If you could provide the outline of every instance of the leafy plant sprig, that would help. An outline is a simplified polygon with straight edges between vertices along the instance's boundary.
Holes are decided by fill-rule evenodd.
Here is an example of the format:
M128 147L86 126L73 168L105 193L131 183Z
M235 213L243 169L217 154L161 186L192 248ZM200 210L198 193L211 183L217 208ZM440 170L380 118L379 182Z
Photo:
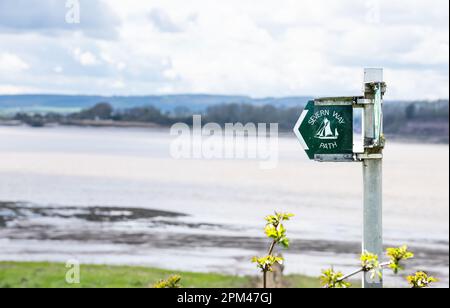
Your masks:
M176 289L181 288L181 284L180 283L182 278L178 275L172 275L174 276L170 276L168 279L159 281L159 282L154 285L154 288L159 289Z
M362 254L360 259L362 272L366 273L370 273L370 279L374 280L377 278L382 279L382 267L380 264L378 255L367 252L366 252Z
M273 270L273 265L278 264L282 265L284 261L285 260L281 257L277 257L270 255L261 258L255 257L252 260L252 262L257 264L258 268L259 268L264 272L272 272Z
M295 215L288 213L281 213L275 212L275 215L270 215L265 217L266 225L264 230L267 237L272 240L267 255L263 257L254 257L252 260L263 273L263 288L267 288L267 273L273 272L273 266L276 264L282 265L284 263L284 259L278 256L274 256L274 250L277 244L284 248L289 248L290 243L287 237L286 232L287 231L283 224L283 222L290 220Z
M429 286L433 283L437 282L439 281L435 278L422 271L418 271L420 272L415 273L415 275L409 276L408 275L407 280L411 287L415 289L426 288L431 287Z
M327 269L329 270L324 270L320 279L321 279L321 283L324 288L335 289L344 289L349 288L351 287L351 283L346 282L344 278L344 274L341 272L336 272L332 269Z
M397 275L400 270L404 270L404 268L401 263L402 261L407 260L414 258L414 253L408 251L408 247L406 245L398 248L388 248L386 253L387 255L391 260L390 265L389 263L389 268L392 269L395 274Z
M322 286L326 288L346 288L351 287L351 284L345 281L360 273L370 273L373 280L376 278L382 279L382 269L386 267L391 269L396 274L398 274L400 270L404 270L402 262L413 258L414 254L410 251L409 251L407 246L403 246L396 248L388 248L385 254L389 257L390 261L385 263L380 263L378 255L371 253L365 252L360 256L361 266L358 270L348 275L344 275L340 272L336 272L332 269L326 270L322 272L321 281ZM414 288L425 288L438 280L433 277L429 277L425 272L418 272L413 276L408 276L407 279L408 283Z

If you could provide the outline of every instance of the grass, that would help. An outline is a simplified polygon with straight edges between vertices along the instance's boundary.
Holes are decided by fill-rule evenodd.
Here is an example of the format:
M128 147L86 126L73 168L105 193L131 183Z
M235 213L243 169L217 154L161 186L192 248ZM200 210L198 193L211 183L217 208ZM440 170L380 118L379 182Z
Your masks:
M319 278L302 276L303 275L289 275L284 277L285 283L289 288L320 288L320 282Z
M8 262L0 262L0 288L115 288L145 288L150 287L160 280L165 279L173 274L178 274L182 276L182 286L188 288L248 288L257 286L257 278L253 277L240 277L216 274L207 274L171 271L141 267L117 266L89 265L81 265L81 283L78 285L70 285L66 283L65 278L67 269L64 264L54 263L30 263ZM310 278L298 275L286 276L286 284L290 287L310 288L319 287L319 283L317 278Z

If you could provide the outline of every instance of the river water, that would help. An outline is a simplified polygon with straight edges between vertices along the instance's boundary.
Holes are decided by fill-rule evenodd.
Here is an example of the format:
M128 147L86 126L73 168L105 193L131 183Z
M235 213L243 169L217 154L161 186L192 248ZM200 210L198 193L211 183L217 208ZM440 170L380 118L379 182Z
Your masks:
M88 263L147 265L170 269L237 274L255 274L256 270L249 260L252 256L263 254L267 243L263 239L264 216L276 210L293 212L297 217L287 224L289 237L293 239L291 250L283 252L286 258L286 272L318 276L321 269L333 266L344 271L353 269L359 252L362 226L362 167L359 163L324 164L308 161L297 140L289 136L280 138L278 144L279 161L276 168L264 171L257 160L238 160L174 159L168 154L173 137L164 131L138 129L52 128L0 127L0 260L45 261L65 261L72 258ZM384 174L384 237L386 245L409 244L417 256L404 274L424 269L440 278L442 286L448 286L449 264L449 145L388 143L385 153ZM385 283L395 286L403 285L399 278L388 276Z

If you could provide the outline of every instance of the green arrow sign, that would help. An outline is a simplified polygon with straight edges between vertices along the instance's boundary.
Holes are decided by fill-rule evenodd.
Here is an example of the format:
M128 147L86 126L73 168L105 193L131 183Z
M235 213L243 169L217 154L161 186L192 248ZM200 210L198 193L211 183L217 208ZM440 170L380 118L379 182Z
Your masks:
M353 107L351 102L345 101L341 102L337 101L310 101L301 115L294 129L294 131L310 159L323 160L339 160L337 158L350 160L353 155ZM330 157L330 159L324 159L324 157Z

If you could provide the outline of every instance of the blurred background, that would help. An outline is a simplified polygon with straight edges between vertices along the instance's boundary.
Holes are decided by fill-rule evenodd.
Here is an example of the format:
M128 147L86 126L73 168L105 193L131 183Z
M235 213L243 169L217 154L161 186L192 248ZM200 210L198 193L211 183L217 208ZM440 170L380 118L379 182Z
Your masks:
M385 131L388 142L385 153L384 232L386 246L408 244L417 256L406 271L426 270L440 279L439 285L448 287L449 263L449 123L449 3L445 0L388 1L384 0L257 1L155 0L148 1L90 0L0 0L0 261L65 262L72 258L86 264L137 265L163 269L244 276L258 274L249 260L265 251L267 243L262 236L264 216L276 210L296 213L296 218L287 225L292 247L286 252L286 273L318 277L322 269L333 266L344 271L353 269L358 257L362 232L362 173L360 164L319 164L308 160L291 130L309 99L324 96L361 96L364 67L384 67L388 91L385 98ZM261 171L258 160L194 159L175 160L170 154L172 125L180 122L191 125L194 113L202 115L205 123L279 123L278 167ZM387 285L401 286L402 279L388 276ZM219 136L213 142L226 144Z

